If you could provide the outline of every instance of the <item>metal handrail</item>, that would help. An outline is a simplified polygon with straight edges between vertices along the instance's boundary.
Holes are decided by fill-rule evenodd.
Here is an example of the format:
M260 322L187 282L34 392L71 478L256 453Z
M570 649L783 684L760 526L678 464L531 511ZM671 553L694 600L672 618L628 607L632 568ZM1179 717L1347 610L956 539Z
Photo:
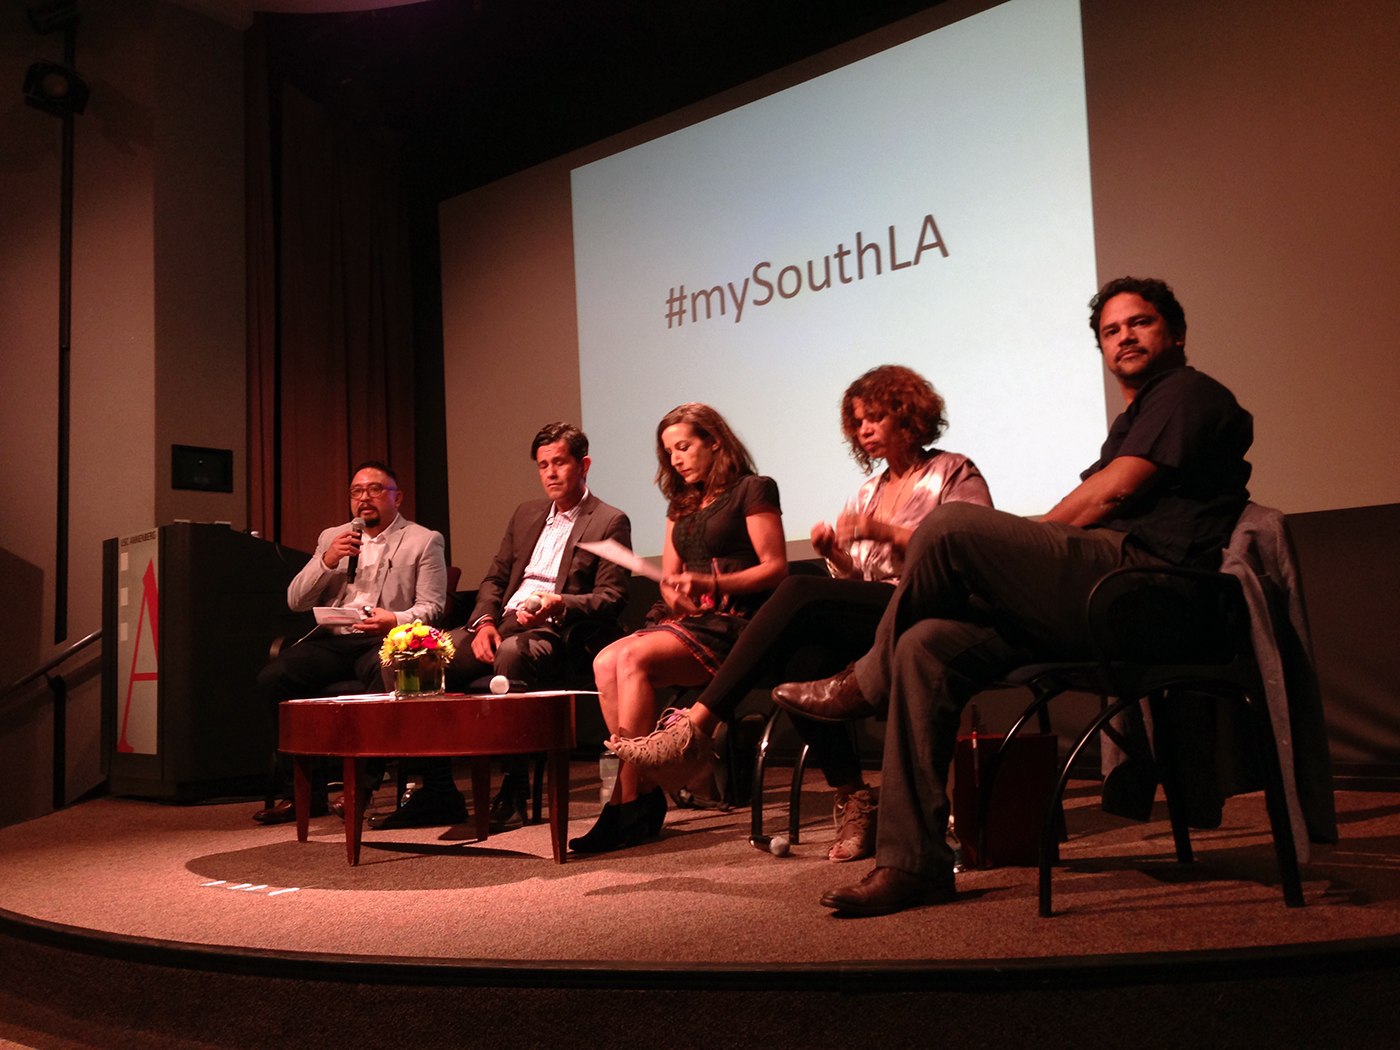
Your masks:
M102 630L98 629L73 644L66 649L52 657L38 668L14 682L0 691L0 699L42 677L82 649L101 638Z
M0 700L43 676L53 697L53 724L52 799L55 812L66 806L66 719L68 684L62 675L50 676L49 672L77 653L102 637L102 630L98 629L52 657L39 667L0 691Z

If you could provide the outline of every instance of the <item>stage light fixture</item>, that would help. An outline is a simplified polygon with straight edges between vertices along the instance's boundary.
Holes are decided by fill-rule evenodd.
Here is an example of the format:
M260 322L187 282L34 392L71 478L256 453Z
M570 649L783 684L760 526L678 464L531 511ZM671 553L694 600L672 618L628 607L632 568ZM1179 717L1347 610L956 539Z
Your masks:
M31 65L27 71L22 89L27 103L35 108L59 117L83 113L91 91L83 79L74 69L59 63L48 61L39 61Z

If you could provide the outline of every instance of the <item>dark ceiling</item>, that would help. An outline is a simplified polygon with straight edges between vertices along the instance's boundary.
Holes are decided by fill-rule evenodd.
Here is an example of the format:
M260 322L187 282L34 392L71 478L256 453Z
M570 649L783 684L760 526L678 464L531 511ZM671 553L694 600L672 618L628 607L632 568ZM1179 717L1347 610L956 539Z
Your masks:
M344 118L385 123L403 134L418 190L442 200L663 115L928 8L940 0L617 0L428 0L424 3L359 12L318 15L262 14L273 70Z

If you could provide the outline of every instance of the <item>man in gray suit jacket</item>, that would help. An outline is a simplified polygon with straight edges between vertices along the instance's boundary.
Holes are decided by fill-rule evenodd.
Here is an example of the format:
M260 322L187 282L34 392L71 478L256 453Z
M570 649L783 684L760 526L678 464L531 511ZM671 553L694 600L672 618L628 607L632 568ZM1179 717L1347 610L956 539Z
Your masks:
M630 548L630 522L625 514L590 494L585 481L591 462L586 435L569 423L546 424L535 436L530 449L546 498L523 503L515 510L499 550L479 588L477 601L466 628L452 632L457 654L447 672L448 689L466 692L478 678L500 674L519 686L534 687L563 677L566 656L563 630L586 620L613 629L627 599L627 570L578 547L578 542L612 539ZM398 810L371 823L371 828L390 829L451 823L465 817L465 802L451 777L450 762L425 762L423 786ZM505 779L491 809L492 830L509 830L523 823L527 790L525 757L507 755L501 760Z
M288 586L288 605L294 612L325 606L357 610L360 619L344 626L316 628L310 635L283 649L258 675L257 694L275 721L277 705L289 699L317 696L334 683L358 679L370 693L384 691L378 655L382 637L395 626L420 620L430 624L444 613L446 595L446 567L442 534L409 521L399 511L403 496L392 468L375 460L357 466L350 485L350 508L355 521L322 531L313 556ZM290 801L257 812L253 818L264 823L283 823L296 818ZM324 799L313 802L313 808L325 807Z

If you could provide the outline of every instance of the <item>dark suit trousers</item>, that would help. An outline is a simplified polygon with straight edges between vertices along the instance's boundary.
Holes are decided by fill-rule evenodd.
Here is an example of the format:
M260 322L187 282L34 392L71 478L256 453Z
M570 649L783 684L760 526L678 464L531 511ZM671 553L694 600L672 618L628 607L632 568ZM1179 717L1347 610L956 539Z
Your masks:
M447 670L446 683L450 691L464 691L477 679L490 675L499 674L532 687L563 675L564 641L553 626L525 629L518 624L513 612L507 612L498 628L502 638L493 664L483 663L473 655L467 629L457 629L451 633L456 653Z
M493 664L487 664L474 657L467 629L460 628L451 632L456 654L446 671L445 686L450 691L469 691L473 683L484 677L499 674L532 688L563 676L564 640L553 626L524 629L518 623L512 611L503 616L499 629L502 639ZM424 786L445 787L450 780L450 760L424 760ZM526 756L502 755L500 761L503 772L515 775L526 773L529 767Z
M916 531L906 553L904 577L877 629L875 647L856 664L857 681L870 701L889 701L877 837L877 864L951 880L953 856L945 838L949 808L947 778L963 707L973 695L1013 668L1030 662L1083 659L1092 656L1084 613L1090 591L1106 573L1124 566L1164 564L1114 531L1040 523L967 503L949 503L933 509Z
M367 692L381 692L385 690L378 654L383 639L369 635L336 635L322 628L295 644L286 647L258 673L256 691L262 708L268 719L268 739L272 742L275 757L278 734L278 706L282 701L322 696L329 687L341 682L358 680Z
M284 649L260 671L257 680L257 690L266 707L275 713L278 704L286 700L320 696L326 688L342 681L358 680L368 692L382 692L384 687L378 653L382 640L379 636L357 635L338 635L319 629L308 637Z

